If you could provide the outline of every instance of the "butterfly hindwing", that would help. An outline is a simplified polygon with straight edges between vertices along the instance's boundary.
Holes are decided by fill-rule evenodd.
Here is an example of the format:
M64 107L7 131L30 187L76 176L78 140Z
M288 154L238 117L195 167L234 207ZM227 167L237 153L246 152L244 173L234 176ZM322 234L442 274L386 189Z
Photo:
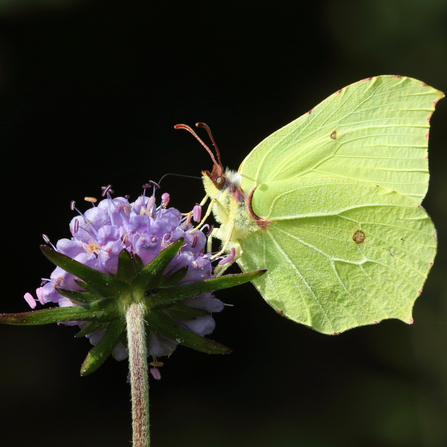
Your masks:
M267 229L255 232L240 242L243 253L238 263L245 272L267 265L268 273L254 282L264 299L279 312L289 318L327 334L337 333L353 327L372 323L388 318L397 318L410 323L413 304L419 295L433 261L436 248L436 238L433 224L423 208L407 197L388 189L352 179L324 177L286 180L260 186L253 195L253 204L271 224Z

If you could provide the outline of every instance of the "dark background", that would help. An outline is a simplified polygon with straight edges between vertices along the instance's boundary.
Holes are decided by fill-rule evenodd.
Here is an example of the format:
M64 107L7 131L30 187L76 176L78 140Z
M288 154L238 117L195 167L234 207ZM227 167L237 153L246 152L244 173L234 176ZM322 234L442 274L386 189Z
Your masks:
M305 112L338 89L368 76L397 73L417 78L447 92L447 2L439 0L257 1L76 1L0 1L0 82L2 281L0 312L28 311L22 295L40 285L40 277L48 277L53 267L40 253L41 233L47 233L54 242L69 235L70 200L100 194L100 186L112 183L117 195L138 196L141 184L170 172L198 176L201 170L212 167L208 156L188 134L173 130L173 124L205 121L211 126L226 165L236 169L245 156L262 138ZM210 356L180 347L162 368L162 381L151 381L151 418L153 446L282 446L447 446L447 365L446 208L447 186L445 140L447 101L443 100L433 117L430 144L431 187L424 204L439 230L439 254L414 311L415 324L411 326L394 320L328 338L278 316L262 299L250 284L217 295L233 306L216 316L217 327L212 337L235 350L229 356ZM81 379L78 370L90 346L86 339L73 339L76 329L56 325L41 327L0 327L0 445L5 446L130 446L131 422L127 364L110 359L93 375ZM204 196L200 180L168 177L162 187L171 193L172 205L186 212Z

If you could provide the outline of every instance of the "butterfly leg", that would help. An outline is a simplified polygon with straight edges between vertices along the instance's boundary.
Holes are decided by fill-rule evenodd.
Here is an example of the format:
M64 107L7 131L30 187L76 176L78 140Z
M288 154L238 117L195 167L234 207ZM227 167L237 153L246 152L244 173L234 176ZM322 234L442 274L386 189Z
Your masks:
M225 253L226 253L229 242L231 241L235 223L235 219L231 219L229 223L225 226L229 225L228 232L227 230L226 235L223 247L222 246L221 250L211 257L211 260L215 259ZM218 229L222 231L222 227Z
M218 237L214 234L216 233L218 229L216 228L212 230L208 237L207 242L207 253L210 253L212 250L212 242L213 238L217 238Z
M222 276L225 272L232 264L233 263L227 263L227 264L220 266L220 265L215 268L214 273L216 278Z

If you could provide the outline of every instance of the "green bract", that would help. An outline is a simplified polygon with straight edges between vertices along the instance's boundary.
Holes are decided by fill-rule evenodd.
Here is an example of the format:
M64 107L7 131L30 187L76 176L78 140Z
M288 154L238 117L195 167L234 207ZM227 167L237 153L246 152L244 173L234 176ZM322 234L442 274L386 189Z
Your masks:
M78 305L17 314L0 314L0 323L15 325L39 325L59 322L78 321L88 322L76 336L84 336L101 329L105 329L105 333L98 345L90 350L81 368L81 374L86 375L96 370L110 354L119 341L126 343L126 313L130 305L137 303L143 306L147 331L151 330L186 346L210 354L227 354L231 350L221 344L195 334L179 324L176 320L191 320L208 312L183 304L184 300L198 295L242 284L262 275L265 271L258 271L246 274L231 275L180 285L176 284L187 274L187 268L183 268L168 276L163 276L165 269L183 245L183 239L179 239L164 249L145 267L137 255L132 255L124 248L120 253L116 275L110 276L86 266L46 246L41 247L42 252L51 262L78 278L78 284L82 287L83 291L71 291L58 288L58 292Z

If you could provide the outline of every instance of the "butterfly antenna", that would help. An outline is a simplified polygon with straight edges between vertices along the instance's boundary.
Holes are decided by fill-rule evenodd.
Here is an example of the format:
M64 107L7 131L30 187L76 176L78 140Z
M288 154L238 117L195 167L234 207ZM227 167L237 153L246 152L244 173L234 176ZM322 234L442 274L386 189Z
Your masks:
M222 166L221 158L220 156L220 152L214 139L210 128L206 123L202 122L197 122L195 125L200 128L204 128L207 132L212 143L214 147L218 158L219 166L223 167Z
M185 178L189 178L201 180L201 177L188 175L175 173L167 173L163 175L158 182L159 186L160 185L163 179L168 176L173 176Z
M208 147L198 136L191 127L188 126L184 124L178 124L173 127L176 129L182 129L186 130L192 134L207 151L210 155L214 165L221 167L222 166L220 162L220 155L218 151L217 151L219 163L217 163L213 153L212 152ZM214 145L214 143L212 137L211 138L211 139ZM209 126L204 125L207 127ZM199 123L202 124L204 123ZM202 126L197 126L200 127Z

